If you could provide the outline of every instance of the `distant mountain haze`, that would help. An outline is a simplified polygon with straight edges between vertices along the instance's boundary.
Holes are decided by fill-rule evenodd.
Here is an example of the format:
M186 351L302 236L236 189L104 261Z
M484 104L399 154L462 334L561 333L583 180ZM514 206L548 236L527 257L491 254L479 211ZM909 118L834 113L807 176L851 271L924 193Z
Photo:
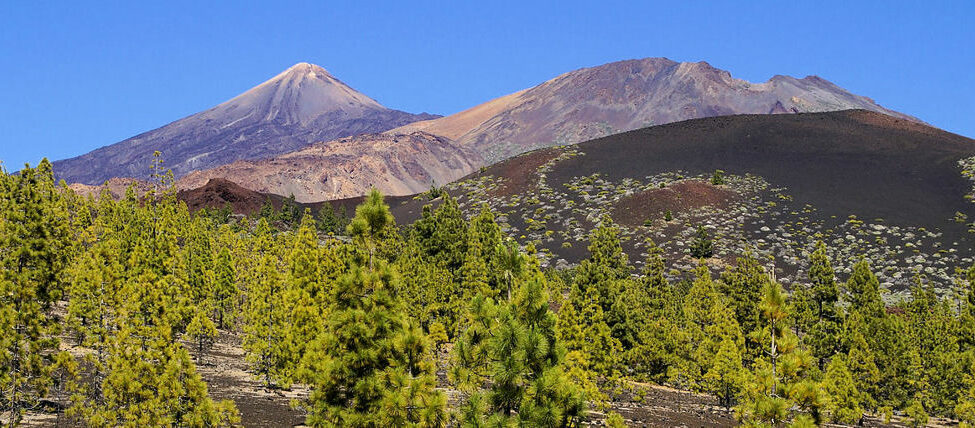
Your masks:
M316 142L365 133L381 132L407 123L439 117L431 114L413 114L386 108L371 98L353 89L330 74L322 67L306 63L299 63L248 91L213 108L176 121L162 127L74 158L53 162L56 176L70 182L98 185L112 177L148 178L152 153L160 151L167 167L178 177L193 171L215 167L239 160L260 159L301 149Z

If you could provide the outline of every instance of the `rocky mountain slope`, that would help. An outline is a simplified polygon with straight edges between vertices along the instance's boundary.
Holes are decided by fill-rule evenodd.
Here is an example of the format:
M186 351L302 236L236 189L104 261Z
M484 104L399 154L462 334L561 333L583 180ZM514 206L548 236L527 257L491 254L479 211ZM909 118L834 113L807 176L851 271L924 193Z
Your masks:
M199 187L215 178L230 180L254 191L288 196L293 194L300 203L353 197L366 194L373 185L388 195L406 195L429 189L432 183L446 184L465 175L479 165L480 159L477 153L451 143L448 139L421 132L415 132L408 135L368 134L321 143L293 152L272 158L253 161L241 161L211 169L191 173L176 182L180 189L191 189Z
M112 177L147 178L149 171L149 163L154 151L160 151L167 167L179 177L196 170L211 168L240 160L254 160L299 150L313 143L359 134L380 132L415 121L438 117L427 114L412 114L386 108L374 100L356 91L317 65L298 63L273 78L218 106L171 123L162 127L74 158L53 162L56 176L72 183L99 184Z
M575 143L644 127L697 118L739 114L776 114L864 109L911 120L916 119L880 106L871 99L853 94L822 78L810 76L801 79L777 75L763 83L753 83L732 77L729 72L715 68L705 62L679 63L663 57L616 62L566 73L532 88L494 100L475 110L487 111L492 114L470 114L471 110L442 118L410 125L389 132L395 132L417 128L454 139L457 144L475 149L489 163L537 148Z
M434 182L442 184L497 161L537 148L576 143L637 128L695 118L740 114L779 114L864 109L912 121L917 119L882 107L868 98L855 95L823 79L813 76L800 79L780 75L758 84L734 78L728 73L704 63L678 63L662 57L616 62L566 73L535 87L498 98L450 116L411 123L385 132L386 136L373 135L356 137L354 146L338 148L341 142L331 142L274 159L238 163L193 174L179 184L185 188L201 185L209 178L223 177L256 191L296 195L300 201L317 201L359 196L374 184L389 195L406 195L427 190ZM389 141L409 141L414 143L408 148L397 147ZM350 159L356 153L350 149L362 150L363 159ZM424 144L417 144L416 132L422 132ZM322 182L327 175L332 182Z
M102 192L107 189L109 194L112 198L119 199L125 196L128 189L132 187L136 195L141 197L154 188L154 187L149 181L130 178L113 177L97 185L91 185L80 183L71 183L68 187L77 194L83 197L90 197L99 198Z

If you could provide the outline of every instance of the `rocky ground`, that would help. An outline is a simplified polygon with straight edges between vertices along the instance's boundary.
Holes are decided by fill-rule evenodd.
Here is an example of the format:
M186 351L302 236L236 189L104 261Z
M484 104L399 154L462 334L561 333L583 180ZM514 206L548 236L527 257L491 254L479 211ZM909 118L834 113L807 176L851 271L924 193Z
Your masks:
M855 216L824 215L813 205L796 199L787 188L774 186L761 177L750 175L724 175L724 184L712 185L708 174L692 174L685 171L666 172L635 179L610 180L599 174L573 177L563 183L551 183L547 175L552 166L563 160L586 155L570 147L537 154L544 162L525 161L526 165L538 164L532 174L525 174L534 181L507 182L489 174L448 185L449 192L458 196L459 206L472 216L485 204L495 211L504 231L538 247L544 265L565 268L586 256L588 234L603 216L610 216L621 228L625 247L635 265L642 266L646 239L651 239L665 251L670 268L689 271L697 262L687 252L699 226L703 226L715 240L715 254L708 264L716 268L728 265L748 247L773 268L785 285L805 279L809 255L818 240L826 242L837 272L842 278L862 256L869 260L892 302L904 296L918 273L939 284L944 292L949 292L956 276L955 268L973 264L972 249L968 243L947 239L942 232L921 227L890 225L882 219L862 219ZM664 218L669 210L673 219Z
M238 336L223 331L215 346L205 354L197 370L208 384L211 397L216 400L231 399L237 404L244 427L290 427L303 425L305 412L295 405L307 397L308 389L300 385L287 390L264 388L256 377L248 370ZM621 388L621 392L612 396L608 409L592 409L586 426L601 426L607 411L619 412L629 426L638 427L723 427L736 425L732 412L719 406L713 397L646 383L630 383ZM23 425L30 427L73 427L82 425L57 413L53 405L28 414ZM887 426L904 426L899 415L895 415L893 424L884 425L879 417L867 417L864 426L874 427ZM441 387L448 396L451 404L456 404L459 394L447 385L445 379L441 378ZM934 420L932 426L951 426L949 421ZM80 349L68 347L73 352L84 352Z

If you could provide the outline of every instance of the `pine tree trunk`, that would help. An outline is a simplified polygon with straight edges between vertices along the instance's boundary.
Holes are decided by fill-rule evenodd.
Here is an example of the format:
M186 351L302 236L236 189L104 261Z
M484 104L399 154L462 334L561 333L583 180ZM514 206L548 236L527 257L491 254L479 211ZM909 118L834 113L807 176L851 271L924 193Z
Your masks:
M771 344L772 364L772 378L773 382L772 395L776 397L777 391L777 379L776 375L777 365L776 344L775 339L775 331L773 323L772 332Z

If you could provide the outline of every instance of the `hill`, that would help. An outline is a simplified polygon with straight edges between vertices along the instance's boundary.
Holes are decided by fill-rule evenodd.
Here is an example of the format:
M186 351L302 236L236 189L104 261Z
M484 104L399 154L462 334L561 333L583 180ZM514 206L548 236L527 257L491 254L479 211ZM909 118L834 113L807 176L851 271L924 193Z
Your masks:
M476 153L451 143L447 139L422 132L415 132L408 135L367 134L316 144L287 154L254 161L241 161L211 169L193 172L178 181L177 186L182 189L197 188L213 178L228 179L254 191L284 195L294 195L299 202L317 202L327 199L348 198L366 194L374 186L391 195L408 195L429 189L432 183L448 183L461 177L474 169L480 159Z
M729 72L717 69L706 63L677 63L664 57L616 62L566 73L534 87L498 98L447 117L414 122L376 135L366 135L324 143L271 159L240 162L194 174L180 185L184 188L196 187L215 177L227 178L253 190L287 195L293 193L301 201L315 201L360 196L373 186L390 195L414 194L463 176L483 166L538 148L575 143L648 126L696 118L738 114L782 114L857 109L866 109L913 121L917 119L882 107L868 98L855 95L821 78L813 76L800 79L778 75L763 83L753 83L733 78Z
M229 204L233 213L249 215L258 212L268 199L276 209L280 209L285 198L277 195L255 192L244 188L230 181L222 179L212 179L201 187L177 192L177 198L186 203L188 208L194 212L203 208L219 209Z
M904 290L915 270L946 285L955 267L972 264L975 205L965 196L971 194L973 182L964 175L959 161L975 159L975 141L912 121L861 110L788 115L739 115L690 120L623 133L575 145L537 150L494 165L446 187L469 215L483 202L498 212L509 234L537 243L550 265L573 263L586 256L586 235L604 214L612 217L623 229L630 259L641 264L645 238L651 238L664 248L676 268L689 267L695 263L686 252L698 226L704 226L715 240L717 250L711 262L717 266L733 262L730 257L748 246L769 259L786 281L803 276L808 252L819 238L827 242L842 274L861 254L872 260L887 288ZM401 223L417 219L425 199L401 202L392 209ZM710 180L716 170L724 170L723 184L713 185ZM665 220L669 210L674 219Z
M112 177L147 178L152 155L158 149L169 168L179 177L196 170L210 168L240 160L251 160L282 154L303 148L313 143L358 134L383 131L412 122L437 117L429 114L416 115L386 108L367 96L356 91L317 65L299 63L244 93L210 109L181 119L159 128L73 158L53 162L56 176L71 183L99 184Z

